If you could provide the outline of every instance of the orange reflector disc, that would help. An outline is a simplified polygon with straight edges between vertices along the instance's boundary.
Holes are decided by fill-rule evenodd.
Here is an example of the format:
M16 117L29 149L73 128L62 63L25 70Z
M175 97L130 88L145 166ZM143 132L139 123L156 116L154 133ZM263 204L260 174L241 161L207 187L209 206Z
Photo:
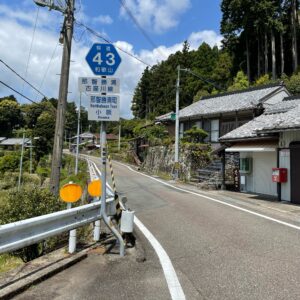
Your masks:
M88 187L88 191L89 195L93 197L97 197L101 196L102 192L102 183L100 179L96 180L95 180L89 183Z
M60 198L65 202L70 202L70 203L78 201L81 197L82 193L82 189L80 185L72 183L71 183L64 185L60 190Z

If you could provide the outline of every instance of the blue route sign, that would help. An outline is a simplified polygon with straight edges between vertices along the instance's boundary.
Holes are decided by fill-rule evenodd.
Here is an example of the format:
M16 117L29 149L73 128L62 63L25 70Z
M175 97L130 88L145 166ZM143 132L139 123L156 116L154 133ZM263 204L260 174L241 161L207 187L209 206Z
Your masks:
M114 75L121 62L121 58L115 48L112 44L105 44L95 43L91 48L86 56L86 60L92 71L96 75L100 75L107 76Z

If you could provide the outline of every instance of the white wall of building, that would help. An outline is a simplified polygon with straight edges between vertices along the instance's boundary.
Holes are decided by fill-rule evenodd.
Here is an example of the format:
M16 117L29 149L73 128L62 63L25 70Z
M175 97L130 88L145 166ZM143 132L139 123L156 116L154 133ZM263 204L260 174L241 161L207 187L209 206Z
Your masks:
M277 184L272 182L272 168L277 166L277 157L276 150L272 152L240 152L240 158L252 158L252 169L250 173L244 173L246 174L241 173L240 176L245 176L245 180L246 182L245 187L241 186L241 190L245 192L251 192L260 194L264 194L273 196L277 196Z
M294 130L296 131L292 131L284 132L280 133L279 143L279 147L282 148L289 148L290 143L296 141L300 141L300 130Z
M277 183L272 182L272 168L277 168L277 155L276 151L272 152L253 152L253 180L254 192L256 193L270 195L277 196Z
M287 168L288 173L287 176L287 182L285 183L281 183L281 199L287 201L291 201L291 195L290 168L290 150L288 149L281 149L279 153L279 167L282 168Z

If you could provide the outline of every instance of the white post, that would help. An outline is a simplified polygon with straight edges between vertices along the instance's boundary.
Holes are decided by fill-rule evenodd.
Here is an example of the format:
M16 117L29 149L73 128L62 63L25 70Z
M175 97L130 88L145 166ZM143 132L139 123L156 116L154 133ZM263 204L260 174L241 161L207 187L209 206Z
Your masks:
M176 90L176 114L175 133L175 165L174 163L175 170L174 177L176 181L179 177L178 163L179 161L179 97L180 79L180 66L177 66L178 75L177 79Z
M97 220L94 225L94 241L99 241L100 239L101 229L100 220Z
M18 186L18 192L20 189L21 183L22 171L23 159L24 149L25 137L25 133L23 133L22 146L21 151L20 164L19 171Z
M76 250L76 229L72 230L70 230L69 235L69 247L68 252L71 254L75 252ZM69 203L67 205L67 209L71 209L72 205L73 204Z

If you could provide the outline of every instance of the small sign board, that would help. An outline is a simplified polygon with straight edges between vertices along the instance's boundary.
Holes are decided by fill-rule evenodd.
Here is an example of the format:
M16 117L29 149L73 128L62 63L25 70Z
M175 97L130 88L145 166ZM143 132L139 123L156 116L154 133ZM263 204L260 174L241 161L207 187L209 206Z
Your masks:
M110 77L106 78L92 77L79 77L78 80L78 84L79 92L90 93L100 93L116 94L120 93L120 79L118 78L114 78Z
M88 120L95 121L119 121L120 115L120 97L117 95L108 95L90 94L88 98L89 98L88 111Z

